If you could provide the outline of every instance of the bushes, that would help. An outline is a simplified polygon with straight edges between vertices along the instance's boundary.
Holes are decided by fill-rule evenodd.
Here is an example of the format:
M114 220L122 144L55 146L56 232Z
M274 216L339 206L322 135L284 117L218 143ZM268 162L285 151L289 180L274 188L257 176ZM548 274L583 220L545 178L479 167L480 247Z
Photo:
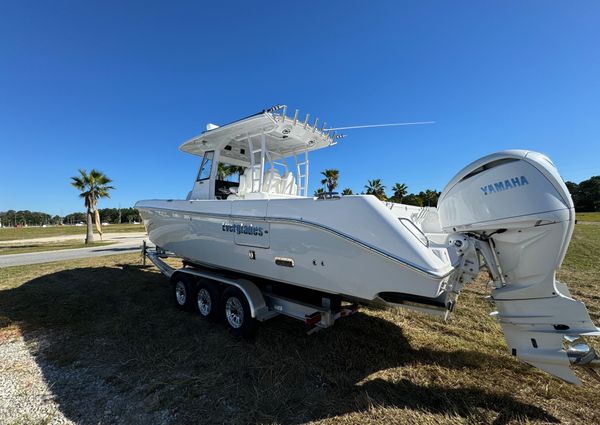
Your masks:
M600 211L600 176L594 176L589 179L583 181L578 184L571 182L565 182L570 192L577 211L588 212Z

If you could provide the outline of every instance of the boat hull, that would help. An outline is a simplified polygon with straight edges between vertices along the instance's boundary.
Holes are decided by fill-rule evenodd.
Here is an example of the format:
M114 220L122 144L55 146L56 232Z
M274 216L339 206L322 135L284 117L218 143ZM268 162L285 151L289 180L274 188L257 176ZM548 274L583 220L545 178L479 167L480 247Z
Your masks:
M388 252L391 245L364 238L358 238L348 234L348 228L365 228L364 221L345 210L361 204L354 202L332 202L327 205L327 212L345 225L334 225L335 219L312 221L308 206L317 204L313 199L304 199L304 217L298 217L289 211L289 200L219 201L142 201L135 206L140 210L151 241L158 246L192 262L320 291L367 301L377 300L380 293L409 294L426 298L437 298L442 291L454 269L442 264L435 270L427 262L419 261L419 253L408 252L407 259ZM277 202L288 210L285 215L277 214ZM386 223L386 220L371 220L376 224ZM377 236L376 231L370 233Z

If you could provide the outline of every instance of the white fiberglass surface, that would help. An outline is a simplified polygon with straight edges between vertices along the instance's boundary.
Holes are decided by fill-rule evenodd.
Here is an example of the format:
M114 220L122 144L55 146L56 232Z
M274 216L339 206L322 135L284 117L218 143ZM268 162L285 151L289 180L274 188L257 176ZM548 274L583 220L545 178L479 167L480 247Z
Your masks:
M323 200L306 199L288 200L271 200L268 209L268 217L288 217L318 224L332 229L368 244L382 251L428 270L443 273L451 272L451 268L430 251L421 241L399 222L398 218L381 202L372 196L350 196L339 199Z
M285 158L304 150L314 150L330 146L333 141L332 137L326 132L289 119L285 120L280 116L267 113L253 116L203 133L191 139L180 146L180 150L196 155L203 155L206 151L224 149L227 145L232 148L221 151L221 155L226 161L236 165L249 165L249 144L247 140L251 140L255 148L260 147L263 136L266 148L272 155L273 159Z
M568 207L556 188L546 176L530 163L523 160L517 160L484 171L460 181L446 192L442 194L438 208L441 222L444 228L490 222L496 220L513 218L560 210Z
M407 266L406 261L399 262L364 247L334 233L298 220L261 219L258 215L250 218L236 218L232 215L218 216L187 211L150 208L146 205L140 208L152 242L182 257L204 264L232 270L333 293L346 294L366 300L373 300L378 293L387 291L409 293L429 297L436 297L444 280L438 273L424 273ZM279 266L273 261L276 256L292 258L296 265L292 268ZM258 214L260 209L266 208L267 202L253 202L254 206L244 210L255 209ZM186 204L196 208L203 202L213 201L200 201ZM256 254L250 259L248 250L253 250ZM241 209L247 201L236 202ZM214 201L223 205L232 203L225 201ZM420 264L420 271L430 271Z
M151 202L147 201L140 202L138 207L158 207L206 214L231 215L239 217L253 217L270 219L293 220L299 225L316 227L326 231L330 230L340 235L367 245L381 252L402 260L421 269L437 274L447 274L453 269L431 251L419 238L399 222L398 218L389 211L382 202L371 196L352 196L339 199L319 200L312 198L245 200L222 200L174 201L170 202L160 201Z

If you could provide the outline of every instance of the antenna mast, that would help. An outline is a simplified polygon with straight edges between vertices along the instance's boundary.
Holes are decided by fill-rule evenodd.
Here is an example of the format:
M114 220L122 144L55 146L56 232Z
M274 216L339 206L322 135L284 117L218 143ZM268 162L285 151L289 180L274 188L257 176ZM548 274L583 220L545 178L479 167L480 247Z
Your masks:
M324 131L335 131L340 130L357 129L368 128L385 127L398 126L417 125L434 124L436 121L421 121L419 122L408 122L394 123L380 124L364 125L348 126L344 127L328 128Z

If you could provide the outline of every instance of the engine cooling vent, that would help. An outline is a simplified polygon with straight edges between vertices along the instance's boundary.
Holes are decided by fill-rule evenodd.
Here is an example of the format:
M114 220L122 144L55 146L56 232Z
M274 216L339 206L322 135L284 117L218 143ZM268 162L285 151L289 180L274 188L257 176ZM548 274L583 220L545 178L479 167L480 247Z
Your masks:
M504 164L515 162L521 160L514 158L502 158L485 164L482 166L474 170L461 179L460 182L462 182L480 173Z

